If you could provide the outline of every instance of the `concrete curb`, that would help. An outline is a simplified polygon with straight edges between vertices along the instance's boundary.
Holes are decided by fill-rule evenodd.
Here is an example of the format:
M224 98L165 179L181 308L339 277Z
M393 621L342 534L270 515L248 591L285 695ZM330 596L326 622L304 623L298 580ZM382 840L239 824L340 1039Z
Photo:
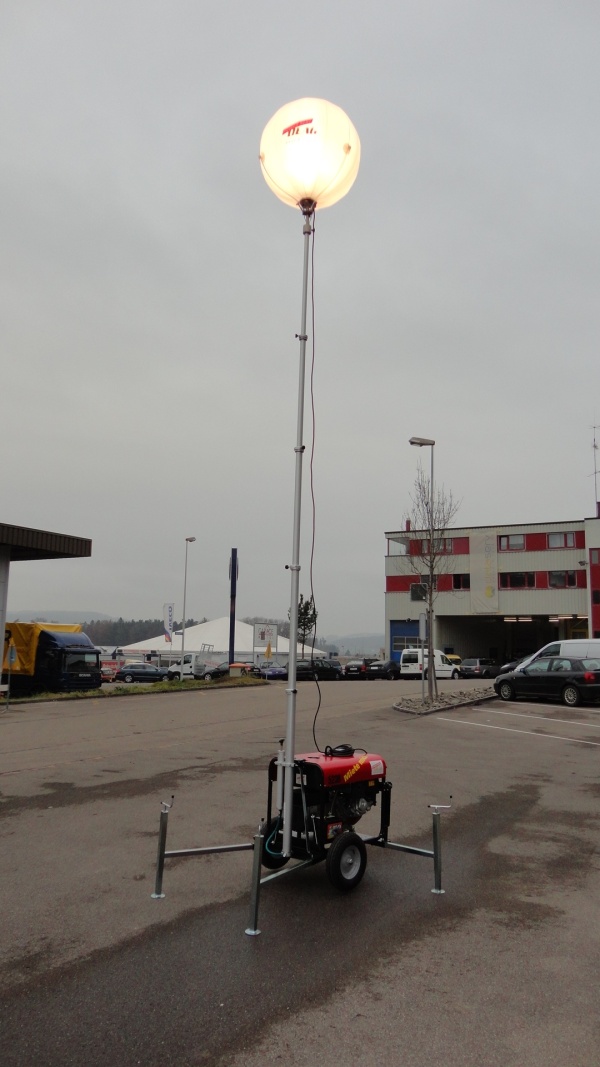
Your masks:
M498 699L496 692L491 694L484 693L475 697L461 701L457 703L450 703L435 707L424 707L420 709L412 707L408 707L397 704L392 705L392 709L417 716L428 715L444 711L450 711L464 707L471 706Z

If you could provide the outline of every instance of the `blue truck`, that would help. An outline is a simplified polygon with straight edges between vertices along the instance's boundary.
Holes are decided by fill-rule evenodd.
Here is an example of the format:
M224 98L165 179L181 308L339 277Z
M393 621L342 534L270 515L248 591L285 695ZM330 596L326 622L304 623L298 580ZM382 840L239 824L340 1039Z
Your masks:
M1 683L9 684L12 696L43 692L76 691L101 688L100 652L82 629L81 625L71 624L6 622Z

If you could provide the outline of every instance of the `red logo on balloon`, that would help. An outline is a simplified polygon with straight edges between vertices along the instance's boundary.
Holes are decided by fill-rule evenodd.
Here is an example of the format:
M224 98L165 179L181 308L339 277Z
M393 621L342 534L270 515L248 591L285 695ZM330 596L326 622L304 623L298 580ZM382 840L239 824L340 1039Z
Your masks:
M309 127L313 120L314 119L310 118L309 119L301 120L290 125L282 130L282 135L288 135L288 137L293 136L299 133L301 126ZM314 129L306 129L306 133L314 133Z

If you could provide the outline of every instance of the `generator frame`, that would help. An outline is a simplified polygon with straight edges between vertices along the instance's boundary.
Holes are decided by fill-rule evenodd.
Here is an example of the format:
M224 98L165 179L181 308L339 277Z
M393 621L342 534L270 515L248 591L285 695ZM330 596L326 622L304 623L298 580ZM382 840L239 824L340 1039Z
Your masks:
M334 841L338 852L348 844L354 845L357 852L365 851L364 846L369 845L432 859L434 867L434 886L430 892L443 896L440 813L450 808L451 804L428 804L432 814L432 849L423 849L389 840L392 783L383 776L370 780L366 787L375 806L380 797L380 825L377 833L359 834L349 822L339 828L335 825L341 821L330 816L330 791L336 787L326 786L319 779L319 767L308 762L305 757L297 757L294 762L294 779L291 853L288 857L268 848L268 841L282 832L273 826L279 817L274 815L273 790L277 783L277 767L280 757L274 757L268 766L267 819L261 821L252 842L172 850L166 850L168 818L174 799L161 804L155 884L152 899L164 899L163 885L164 865L167 859L246 851L254 851L249 918L245 933L250 936L259 935L258 918L261 886L306 867L328 860L328 872L334 885L341 889L352 889L362 876L364 865L356 881L345 883L345 877L332 877L329 867ZM263 865L270 873L261 875Z

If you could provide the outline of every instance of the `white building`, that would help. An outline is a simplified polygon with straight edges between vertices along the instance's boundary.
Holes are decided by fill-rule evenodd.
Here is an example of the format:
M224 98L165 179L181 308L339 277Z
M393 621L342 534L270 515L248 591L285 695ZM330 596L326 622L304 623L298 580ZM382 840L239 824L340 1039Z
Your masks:
M442 564L437 579L434 606L434 647L464 656L484 656L503 661L537 649L554 638L600 637L600 517L563 522L450 529L444 532ZM417 643L419 614L425 610L422 585L427 580L419 554L421 540L428 541L428 531L403 530L387 532L385 613L386 627L386 651L397 660L403 647Z

